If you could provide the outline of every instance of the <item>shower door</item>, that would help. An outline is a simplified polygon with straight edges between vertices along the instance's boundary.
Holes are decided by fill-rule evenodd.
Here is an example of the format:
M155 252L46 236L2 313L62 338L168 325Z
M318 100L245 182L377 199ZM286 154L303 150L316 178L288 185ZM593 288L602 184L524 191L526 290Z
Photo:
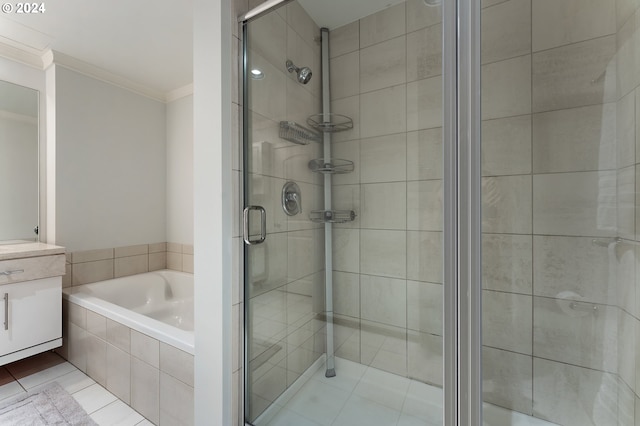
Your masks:
M245 420L252 425L376 425L443 424L443 148L442 7L418 0L398 1L386 8L368 2L356 7L347 0L318 11L320 1L292 1L252 18L244 24L245 251Z

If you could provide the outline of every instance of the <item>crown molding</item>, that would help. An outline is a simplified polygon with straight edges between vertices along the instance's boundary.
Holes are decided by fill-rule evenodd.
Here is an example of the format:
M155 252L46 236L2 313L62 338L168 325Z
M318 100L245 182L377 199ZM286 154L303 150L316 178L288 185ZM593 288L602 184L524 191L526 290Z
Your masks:
M177 100L184 97L189 96L193 94L193 84L189 84L182 87L178 88L166 93L165 98L165 102L169 103Z
M41 53L23 46L18 47L16 42L0 36L0 56L19 63L38 69L44 69Z
M13 41L0 36L0 56L44 71L55 64L87 76L122 88L157 101L165 103L171 102L186 96L193 94L193 83L188 85L166 92L141 84L109 71L65 54L51 49L41 52L25 46L19 46Z
M166 102L166 96L164 92L148 87L106 70L86 62L77 59L70 56L54 50L50 50L42 56L49 58L50 51L51 63L45 65L45 69L52 64L59 65L85 75L128 90L160 102Z

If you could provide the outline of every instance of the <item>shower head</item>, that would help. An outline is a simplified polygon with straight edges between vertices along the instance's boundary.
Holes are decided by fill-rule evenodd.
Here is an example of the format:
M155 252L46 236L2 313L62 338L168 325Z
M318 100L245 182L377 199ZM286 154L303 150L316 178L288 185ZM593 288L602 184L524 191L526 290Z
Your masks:
M298 68L300 67L295 66L291 60L287 60L286 63L287 70L291 73L295 72L297 75L297 81L303 84L307 84L311 78L312 72L310 68L306 67Z
M426 6L433 7L439 6L441 4L441 0L423 0L423 1Z

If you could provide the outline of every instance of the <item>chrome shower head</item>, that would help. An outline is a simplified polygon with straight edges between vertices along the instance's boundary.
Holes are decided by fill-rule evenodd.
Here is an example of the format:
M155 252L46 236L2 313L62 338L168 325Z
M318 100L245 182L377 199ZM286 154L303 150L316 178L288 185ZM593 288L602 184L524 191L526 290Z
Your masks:
M297 81L303 84L307 84L311 78L312 72L310 68L306 67L298 68L300 67L295 66L291 60L287 60L286 63L287 70L291 73L295 72L297 75Z

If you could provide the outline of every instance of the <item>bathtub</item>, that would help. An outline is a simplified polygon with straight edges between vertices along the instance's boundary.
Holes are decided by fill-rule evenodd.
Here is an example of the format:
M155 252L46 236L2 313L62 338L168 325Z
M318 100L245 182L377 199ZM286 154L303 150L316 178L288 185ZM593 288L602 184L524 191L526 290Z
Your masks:
M68 301L122 324L132 329L193 355L194 351L193 282L193 274L169 270L155 271L92 283L63 289L63 298Z

